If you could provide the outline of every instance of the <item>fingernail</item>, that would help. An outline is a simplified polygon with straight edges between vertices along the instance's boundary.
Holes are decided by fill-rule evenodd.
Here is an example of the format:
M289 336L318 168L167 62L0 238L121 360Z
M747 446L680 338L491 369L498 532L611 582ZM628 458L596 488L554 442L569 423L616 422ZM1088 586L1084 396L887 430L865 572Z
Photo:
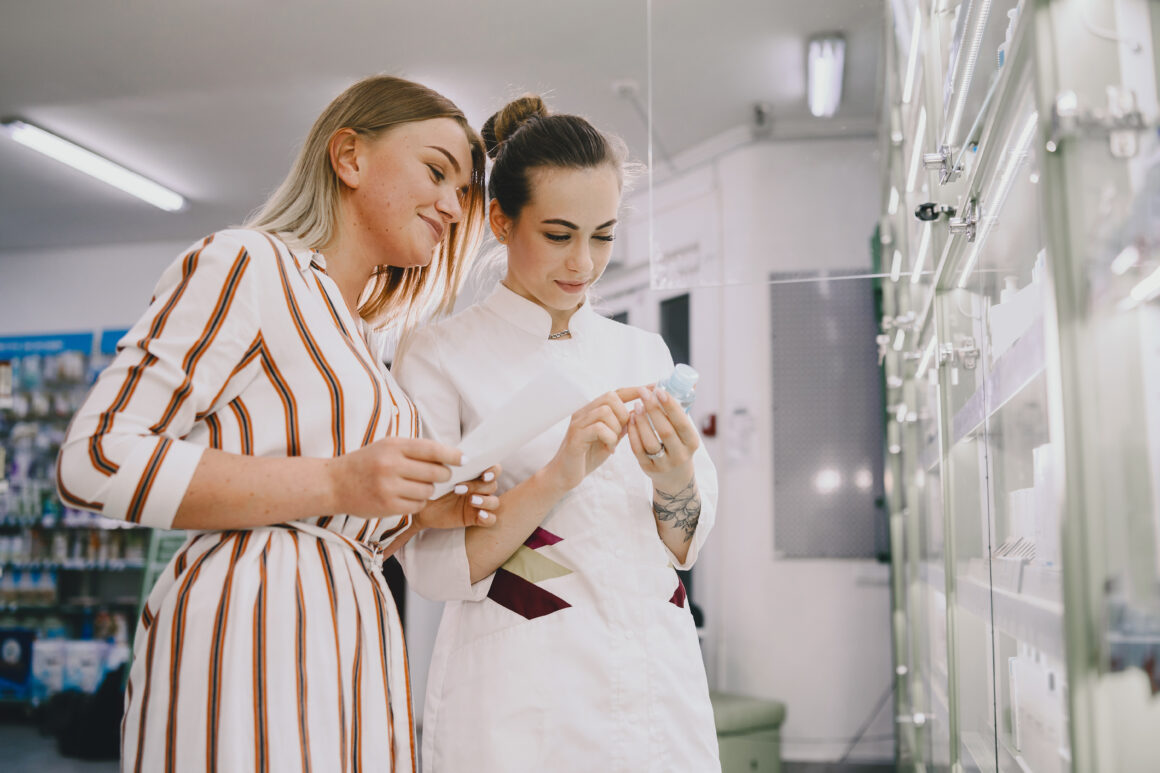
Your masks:
M455 494L460 495L466 494L468 491L468 486L465 484L458 484L453 489Z
M490 514L485 511L481 510L480 509L479 514L480 520L484 522L488 521L490 518Z
M469 461L469 457L465 455L461 455L461 458L458 466L465 466Z
M482 505L483 501L482 496L478 495L473 495L470 500L472 505L478 507Z
M669 398L667 391L662 389L657 389L655 393L658 399L662 402L667 402Z
M495 473L488 471L483 474L482 478L484 482L492 482L495 478Z

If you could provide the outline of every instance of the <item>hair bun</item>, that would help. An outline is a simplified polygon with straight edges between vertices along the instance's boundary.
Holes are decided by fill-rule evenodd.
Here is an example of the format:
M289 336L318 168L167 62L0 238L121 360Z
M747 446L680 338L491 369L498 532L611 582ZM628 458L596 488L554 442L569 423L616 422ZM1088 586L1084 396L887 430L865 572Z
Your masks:
M547 117L550 113L540 96L529 94L518 98L510 102L499 111L487 119L480 131L489 157L495 158L501 145L524 124L531 119Z

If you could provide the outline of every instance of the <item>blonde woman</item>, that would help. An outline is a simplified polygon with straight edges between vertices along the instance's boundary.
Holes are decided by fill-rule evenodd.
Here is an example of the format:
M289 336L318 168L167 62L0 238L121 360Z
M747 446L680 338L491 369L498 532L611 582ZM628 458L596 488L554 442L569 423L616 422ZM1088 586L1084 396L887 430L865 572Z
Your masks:
M361 81L336 98L317 119L287 179L246 227L218 232L195 244L163 273L150 308L122 340L117 357L96 383L68 432L57 466L60 495L70 504L147 526L195 530L150 592L137 630L123 725L124 771L415 771L416 761L406 658L400 623L381 572L382 561L422 528L494 524L494 484L477 481L429 504L433 483L448 479L459 452L419 436L415 406L382 366L374 330L452 303L466 256L476 243L483 217L483 147L457 106L419 84L381 75Z

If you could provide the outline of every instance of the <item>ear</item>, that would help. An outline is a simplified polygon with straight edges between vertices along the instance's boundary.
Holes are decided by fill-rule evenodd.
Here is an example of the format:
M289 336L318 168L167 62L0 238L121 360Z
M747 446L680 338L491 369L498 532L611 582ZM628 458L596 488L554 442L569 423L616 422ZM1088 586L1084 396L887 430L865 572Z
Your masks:
M361 176L360 154L362 149L362 138L351 128L342 128L332 136L328 145L328 153L331 166L339 180L348 187L354 189L358 188Z
M493 234L502 244L510 234L514 224L514 220L504 213L496 199L491 199L489 203L489 211L488 216L489 224Z

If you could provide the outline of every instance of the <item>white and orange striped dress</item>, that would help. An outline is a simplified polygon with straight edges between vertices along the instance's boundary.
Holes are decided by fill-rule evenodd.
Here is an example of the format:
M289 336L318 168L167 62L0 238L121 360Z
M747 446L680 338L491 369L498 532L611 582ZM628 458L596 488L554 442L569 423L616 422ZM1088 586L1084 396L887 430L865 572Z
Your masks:
M370 520L342 515L310 518L262 528L192 533L151 591L138 626L123 725L123 771L317 771L415 771L414 736L406 657L399 618L381 573L380 549L409 525L409 515ZM71 425L59 457L58 488L66 503L160 529L170 526L204 448L216 448L239 455L332 457L389 435L418 436L418 419L412 404L379 361L367 323L351 316L320 255L291 249L262 232L240 229L217 232L191 248L164 272L148 311L120 342L120 352L98 380Z

